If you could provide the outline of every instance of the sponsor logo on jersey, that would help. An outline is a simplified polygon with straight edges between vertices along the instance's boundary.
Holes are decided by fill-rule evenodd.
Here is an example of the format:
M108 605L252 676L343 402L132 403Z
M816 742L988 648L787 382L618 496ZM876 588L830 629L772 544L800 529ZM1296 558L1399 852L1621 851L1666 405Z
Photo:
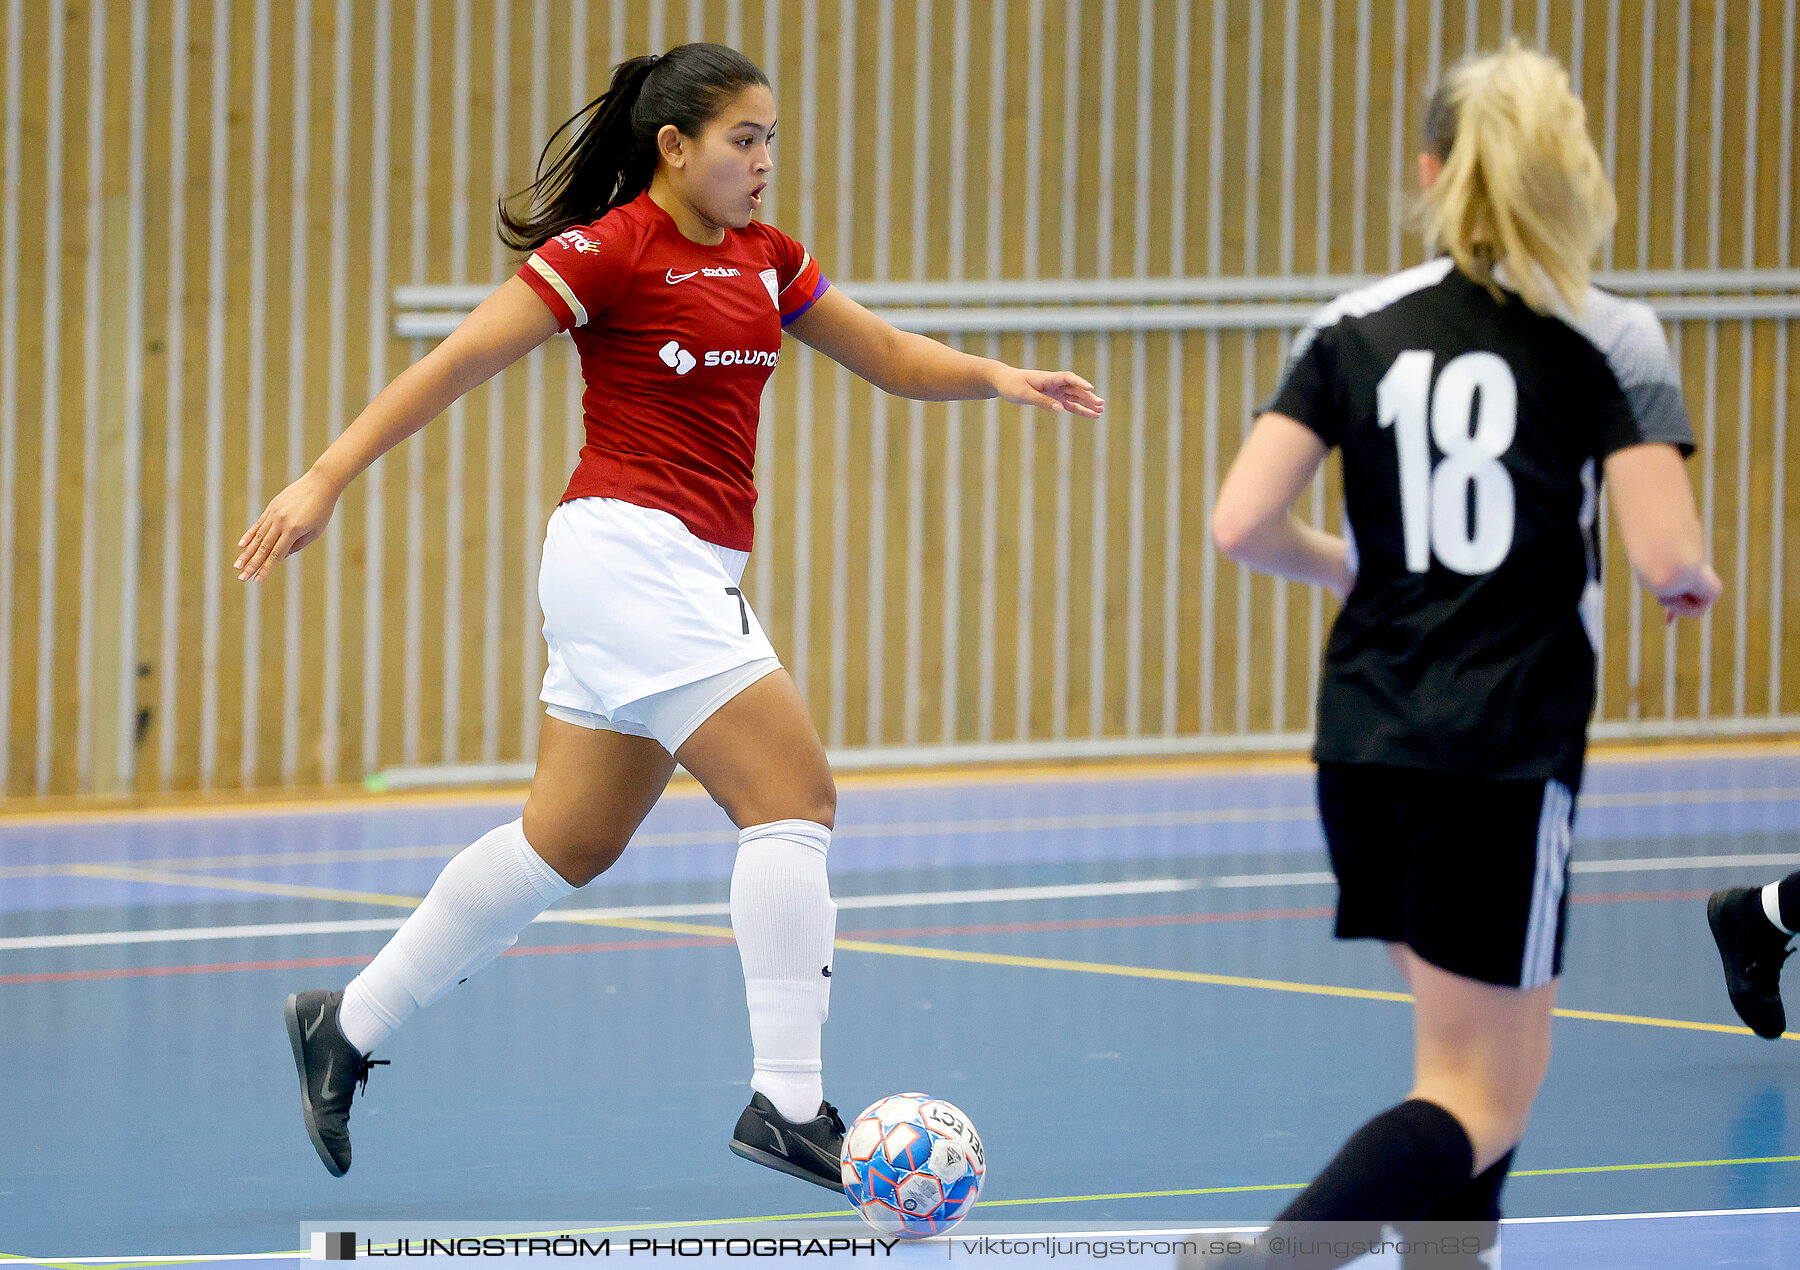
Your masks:
M563 243L570 248L580 253L592 254L599 253L602 249L598 243L587 237L578 229L570 229L556 236L555 240Z
M700 364L709 367L744 366L777 366L780 351L742 349L708 350L699 359L675 340L670 340L658 350L662 361L679 375L684 376Z
M711 350L704 353L704 365L709 367L741 365L746 366L764 366L773 367L778 363L779 351L735 349L733 350Z
M696 276L711 278L720 278L741 276L739 269L728 267L703 267L697 270L678 274L671 268L666 271L665 280L667 284L673 285Z
M669 340L659 351L659 356L664 363L674 369L678 375L687 375L698 363L692 353L680 347L677 341Z

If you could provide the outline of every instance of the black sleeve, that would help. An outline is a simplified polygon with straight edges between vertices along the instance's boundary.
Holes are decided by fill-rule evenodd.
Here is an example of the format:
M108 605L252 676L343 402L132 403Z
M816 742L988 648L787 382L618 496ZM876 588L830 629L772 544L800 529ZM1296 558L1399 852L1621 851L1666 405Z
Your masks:
M1308 326L1297 336L1276 388L1259 408L1258 413L1275 412L1291 418L1313 430L1328 447L1338 446L1341 438L1341 398L1335 372L1336 324L1322 327Z

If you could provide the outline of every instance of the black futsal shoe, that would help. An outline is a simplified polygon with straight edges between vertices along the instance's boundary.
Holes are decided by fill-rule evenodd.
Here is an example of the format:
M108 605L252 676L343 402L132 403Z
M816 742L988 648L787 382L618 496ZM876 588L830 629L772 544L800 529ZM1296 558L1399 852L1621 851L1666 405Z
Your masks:
M309 1136L323 1163L333 1176L342 1176L350 1169L352 1154L347 1125L353 1092L360 1083L365 1089L370 1066L388 1064L385 1060L369 1060L345 1039L337 1023L342 993L317 990L288 995L283 1011L300 1083L303 1119Z
M1740 1018L1760 1037L1777 1040L1785 1030L1785 1013L1779 990L1781 967L1793 950L1788 946L1789 936L1769 923L1760 908L1760 896L1758 888L1729 888L1714 892L1708 900L1707 917L1723 963L1729 998Z
M834 1106L823 1101L815 1118L797 1123L785 1119L762 1093L756 1092L738 1120L729 1148L741 1157L813 1183L843 1195L841 1160L845 1126Z

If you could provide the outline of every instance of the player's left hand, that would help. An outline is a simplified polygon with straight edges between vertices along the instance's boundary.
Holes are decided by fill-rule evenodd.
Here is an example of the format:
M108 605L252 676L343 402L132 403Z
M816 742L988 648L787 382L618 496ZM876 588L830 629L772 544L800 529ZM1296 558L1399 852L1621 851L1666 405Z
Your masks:
M1094 391L1093 385L1070 371L1043 371L1005 366L996 377L996 386L1002 399L1015 404L1032 406L1051 411L1065 411L1097 419L1103 414L1105 403Z

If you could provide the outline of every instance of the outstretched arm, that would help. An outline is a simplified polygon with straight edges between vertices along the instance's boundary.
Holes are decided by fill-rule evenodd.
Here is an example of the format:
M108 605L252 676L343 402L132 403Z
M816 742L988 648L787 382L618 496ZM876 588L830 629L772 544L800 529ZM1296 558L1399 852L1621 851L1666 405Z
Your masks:
M265 578L277 562L307 545L322 533L344 488L380 456L447 409L449 405L557 333L558 319L528 285L514 276L483 301L447 338L383 389L301 477L274 497L255 524L242 536L236 564L241 581Z
M833 287L786 327L790 333L888 393L905 398L930 401L977 400L1001 397L1010 402L1097 418L1104 412L1104 401L1095 394L1092 385L1072 372L1019 369L1002 362L962 353L925 336L903 332Z

